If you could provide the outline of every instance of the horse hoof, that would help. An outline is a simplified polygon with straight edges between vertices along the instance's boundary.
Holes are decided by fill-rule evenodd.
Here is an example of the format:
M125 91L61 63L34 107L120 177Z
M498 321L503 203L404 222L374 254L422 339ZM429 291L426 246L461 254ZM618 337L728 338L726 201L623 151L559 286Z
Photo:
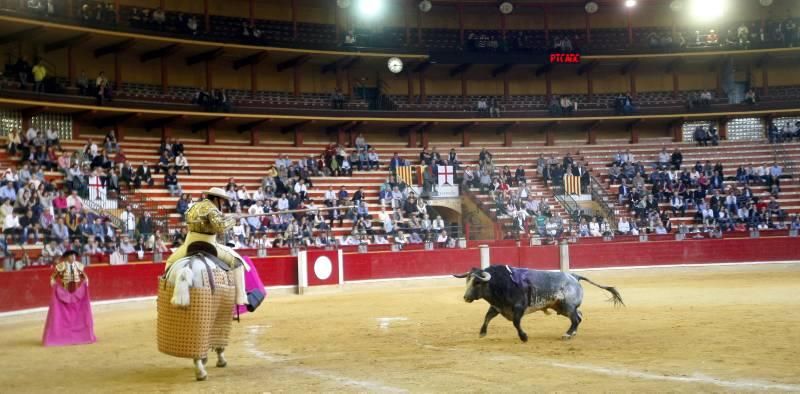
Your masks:
M196 380L199 381L203 381L207 380L207 373L202 373L204 374L197 374L196 376Z
M481 332L480 334L479 332L479 337L482 338L486 336L488 334L485 332Z
M227 366L227 361L223 360L219 360L216 364L216 367L221 368L223 368Z
M567 341L565 340L569 340L573 338L574 337L574 333L573 335L565 334L563 335L562 335L561 339Z

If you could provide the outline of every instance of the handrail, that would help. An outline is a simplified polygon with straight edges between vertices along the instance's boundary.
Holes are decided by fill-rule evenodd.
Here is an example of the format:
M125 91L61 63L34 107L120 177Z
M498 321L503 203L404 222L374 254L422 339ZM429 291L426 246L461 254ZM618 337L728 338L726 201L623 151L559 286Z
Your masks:
M794 177L795 170L796 168L795 163L790 157L783 143L777 143L773 145L774 162L781 163L783 167L783 174Z
M579 204L573 199L571 195L565 191L563 185L553 185L552 189L554 193L554 196L559 203L563 206L569 215L573 222L579 222L581 211Z
M605 189L595 177L590 174L590 183L589 187L593 200L597 205L605 218L607 218L610 226L615 229L617 222L613 207L610 204L611 198Z

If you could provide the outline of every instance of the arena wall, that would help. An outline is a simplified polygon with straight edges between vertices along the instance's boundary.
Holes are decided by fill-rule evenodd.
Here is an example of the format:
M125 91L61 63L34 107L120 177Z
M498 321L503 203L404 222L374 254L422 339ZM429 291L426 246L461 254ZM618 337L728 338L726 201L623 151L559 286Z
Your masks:
M650 242L626 241L609 243L596 240L569 245L570 266L575 269L693 264L800 261L800 244L796 238L780 236L756 239L734 238L715 240L692 240L676 241L666 237L652 237ZM342 258L343 282L349 282L443 276L465 271L480 264L480 254L476 242L470 242L468 249L411 250L399 252L392 252L383 247L369 253L345 252ZM118 266L101 265L88 267L92 300L112 300L156 295L157 277L163 270L163 264L141 263ZM50 270L41 268L33 268L15 272L0 273L0 313L46 306L49 301L48 287ZM507 264L520 267L554 270L559 268L559 248L555 246L516 246L515 241L497 241L490 248L490 261L495 264ZM277 256L253 259L266 287L293 287L298 285L298 258L294 256ZM309 261L309 285L329 284L313 277L315 261ZM339 282L338 272L332 278Z

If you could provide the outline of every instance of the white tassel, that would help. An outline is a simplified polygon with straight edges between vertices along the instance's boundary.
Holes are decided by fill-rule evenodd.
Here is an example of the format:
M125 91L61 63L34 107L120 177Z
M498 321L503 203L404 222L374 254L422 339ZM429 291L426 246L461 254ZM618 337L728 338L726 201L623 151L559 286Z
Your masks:
M172 305L180 307L187 307L190 303L190 288L193 276L192 270L186 266L185 268L181 269L175 281L173 295L171 301Z

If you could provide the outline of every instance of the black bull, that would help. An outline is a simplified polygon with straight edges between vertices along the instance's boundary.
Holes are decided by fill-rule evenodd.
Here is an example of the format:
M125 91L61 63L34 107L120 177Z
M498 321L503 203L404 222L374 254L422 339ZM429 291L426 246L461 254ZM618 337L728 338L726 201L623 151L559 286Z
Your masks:
M569 339L576 335L577 329L582 320L582 315L578 308L582 304L583 290L579 282L583 280L611 293L611 300L616 305L624 305L621 296L615 288L600 285L582 276L569 273L542 271L522 268L514 268L504 265L495 265L483 270L475 268L466 273L454 276L460 278L467 278L467 288L463 299L469 303L483 298L490 304L480 331L481 338L486 335L489 322L499 314L513 323L521 340L526 343L528 337L521 327L521 319L526 314L541 310L548 314L551 309L570 319L571 325L562 338Z

